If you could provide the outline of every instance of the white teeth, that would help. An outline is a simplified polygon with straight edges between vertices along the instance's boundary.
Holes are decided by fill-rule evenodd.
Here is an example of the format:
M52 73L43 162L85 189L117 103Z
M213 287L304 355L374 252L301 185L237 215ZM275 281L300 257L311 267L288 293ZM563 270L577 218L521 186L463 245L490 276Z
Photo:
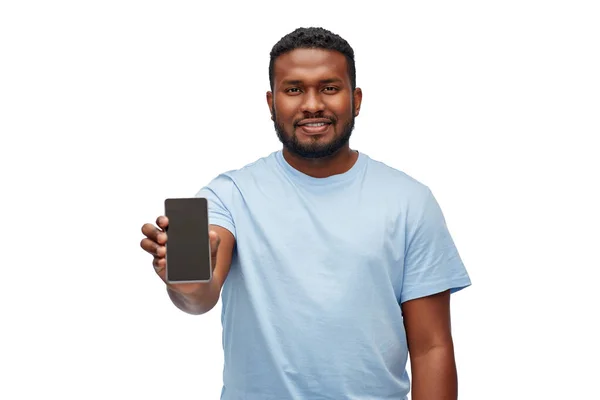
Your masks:
M307 123L309 124L305 124L305 126L316 127L318 127L326 125L325 123Z

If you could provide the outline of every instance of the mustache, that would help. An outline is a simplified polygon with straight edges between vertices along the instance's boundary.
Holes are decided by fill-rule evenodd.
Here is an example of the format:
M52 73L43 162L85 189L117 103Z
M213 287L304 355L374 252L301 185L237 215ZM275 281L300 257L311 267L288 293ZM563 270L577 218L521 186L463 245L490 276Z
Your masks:
M304 120L307 119L326 119L330 120L333 125L337 122L337 118L336 118L332 116L326 116L322 114L318 113L316 114L307 114L304 116L300 118L298 118L293 121L293 127L297 127L299 122Z

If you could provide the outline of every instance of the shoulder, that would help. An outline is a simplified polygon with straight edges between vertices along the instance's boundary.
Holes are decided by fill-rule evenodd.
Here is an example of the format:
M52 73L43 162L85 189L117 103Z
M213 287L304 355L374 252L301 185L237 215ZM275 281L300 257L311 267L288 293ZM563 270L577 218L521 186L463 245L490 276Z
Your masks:
M219 177L225 177L234 181L238 181L246 179L253 176L263 175L272 171L275 163L276 151L265 156L255 160L236 169L231 169L220 174Z
M216 176L207 184L201 190L224 191L230 191L235 189L245 182L258 180L272 171L274 164L275 152L270 154L235 169L228 170L221 173Z
M367 162L367 173L369 181L378 186L379 190L397 199L403 199L409 203L421 204L427 201L431 194L430 188L422 181L400 169L393 167L382 161L377 160L365 155Z

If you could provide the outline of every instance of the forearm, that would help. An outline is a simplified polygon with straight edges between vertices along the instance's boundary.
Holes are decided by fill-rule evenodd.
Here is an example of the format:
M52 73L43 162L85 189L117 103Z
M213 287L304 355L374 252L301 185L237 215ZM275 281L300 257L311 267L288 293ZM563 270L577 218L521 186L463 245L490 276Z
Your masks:
M457 375L453 345L451 343L446 345L433 347L426 352L411 357L412 387L412 400L457 400Z
M193 294L185 295L175 291L168 287L167 290L170 298L174 305L188 314L197 315L203 314L211 310L217 304L220 294L220 285L218 285L215 279L213 279L205 285L204 290Z

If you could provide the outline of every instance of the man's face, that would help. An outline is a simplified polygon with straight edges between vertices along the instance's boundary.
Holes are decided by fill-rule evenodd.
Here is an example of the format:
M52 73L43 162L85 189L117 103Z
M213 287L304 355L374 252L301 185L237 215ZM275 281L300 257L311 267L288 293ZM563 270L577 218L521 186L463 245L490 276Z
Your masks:
M361 89L352 90L345 56L337 51L318 49L296 49L277 58L274 65L273 92L267 92L267 98L278 137L286 149L292 153L304 158L322 158L334 154L347 144L354 127L354 119L358 114L362 97Z

